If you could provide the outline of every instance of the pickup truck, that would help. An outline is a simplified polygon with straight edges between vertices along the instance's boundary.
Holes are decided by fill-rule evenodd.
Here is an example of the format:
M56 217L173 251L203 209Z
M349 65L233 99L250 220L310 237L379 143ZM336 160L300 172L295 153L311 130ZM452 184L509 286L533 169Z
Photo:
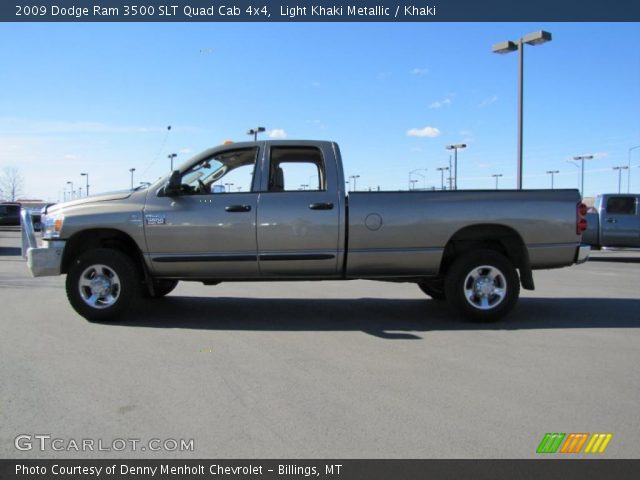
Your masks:
M619 247L623 248L640 247L640 194L603 194L597 196L593 208L586 214L588 228L583 235L583 241L596 249L604 247Z
M152 185L126 192L98 195L49 207L44 213L42 238L39 243L25 221L23 251L33 276L66 274L66 293L73 308L89 321L106 321L117 317L141 296L157 298L168 294L179 281L195 281L210 285L230 281L340 280L363 279L414 283L435 300L446 300L466 318L477 321L492 321L508 313L516 302L521 288L534 289L532 270L563 267L586 261L590 248L580 242L586 209L577 190L346 192L342 161L337 143L326 141L263 141L226 144L204 151Z

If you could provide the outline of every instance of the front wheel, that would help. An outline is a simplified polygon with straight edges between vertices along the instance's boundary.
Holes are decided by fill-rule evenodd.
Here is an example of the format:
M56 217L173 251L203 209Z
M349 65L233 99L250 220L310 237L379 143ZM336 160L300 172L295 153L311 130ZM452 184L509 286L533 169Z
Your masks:
M456 260L448 271L445 280L445 291L448 302L455 308L468 320L479 322L488 322L497 320L505 315L514 307L519 295L520 287L519 278L516 270L512 263L503 255L493 250L477 250L468 253Z
M73 261L69 268L66 280L66 288L67 296L74 310L89 321L108 321L116 318L139 297L141 284L139 274L130 258L118 250L102 248L86 251Z

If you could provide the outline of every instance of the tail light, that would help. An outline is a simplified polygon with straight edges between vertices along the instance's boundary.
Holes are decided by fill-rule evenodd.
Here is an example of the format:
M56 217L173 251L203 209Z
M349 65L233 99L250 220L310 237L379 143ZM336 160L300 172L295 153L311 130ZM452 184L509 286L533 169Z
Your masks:
M576 234L581 235L587 228L587 221L585 217L587 213L587 207L583 202L579 202L576 207Z

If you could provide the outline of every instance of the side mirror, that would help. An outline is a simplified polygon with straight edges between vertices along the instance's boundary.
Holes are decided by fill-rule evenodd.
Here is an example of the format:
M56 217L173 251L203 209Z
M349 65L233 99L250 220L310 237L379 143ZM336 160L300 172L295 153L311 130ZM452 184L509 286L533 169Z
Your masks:
M163 189L163 193L168 196L174 196L179 194L181 190L181 174L179 170L174 170L171 174Z

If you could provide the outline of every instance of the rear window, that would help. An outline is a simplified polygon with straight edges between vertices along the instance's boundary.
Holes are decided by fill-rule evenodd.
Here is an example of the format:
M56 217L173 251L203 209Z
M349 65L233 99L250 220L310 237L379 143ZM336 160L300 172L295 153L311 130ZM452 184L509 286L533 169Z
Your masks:
M607 199L607 203L606 207L607 213L612 214L631 215L635 215L635 197L631 196L627 197L611 197Z

